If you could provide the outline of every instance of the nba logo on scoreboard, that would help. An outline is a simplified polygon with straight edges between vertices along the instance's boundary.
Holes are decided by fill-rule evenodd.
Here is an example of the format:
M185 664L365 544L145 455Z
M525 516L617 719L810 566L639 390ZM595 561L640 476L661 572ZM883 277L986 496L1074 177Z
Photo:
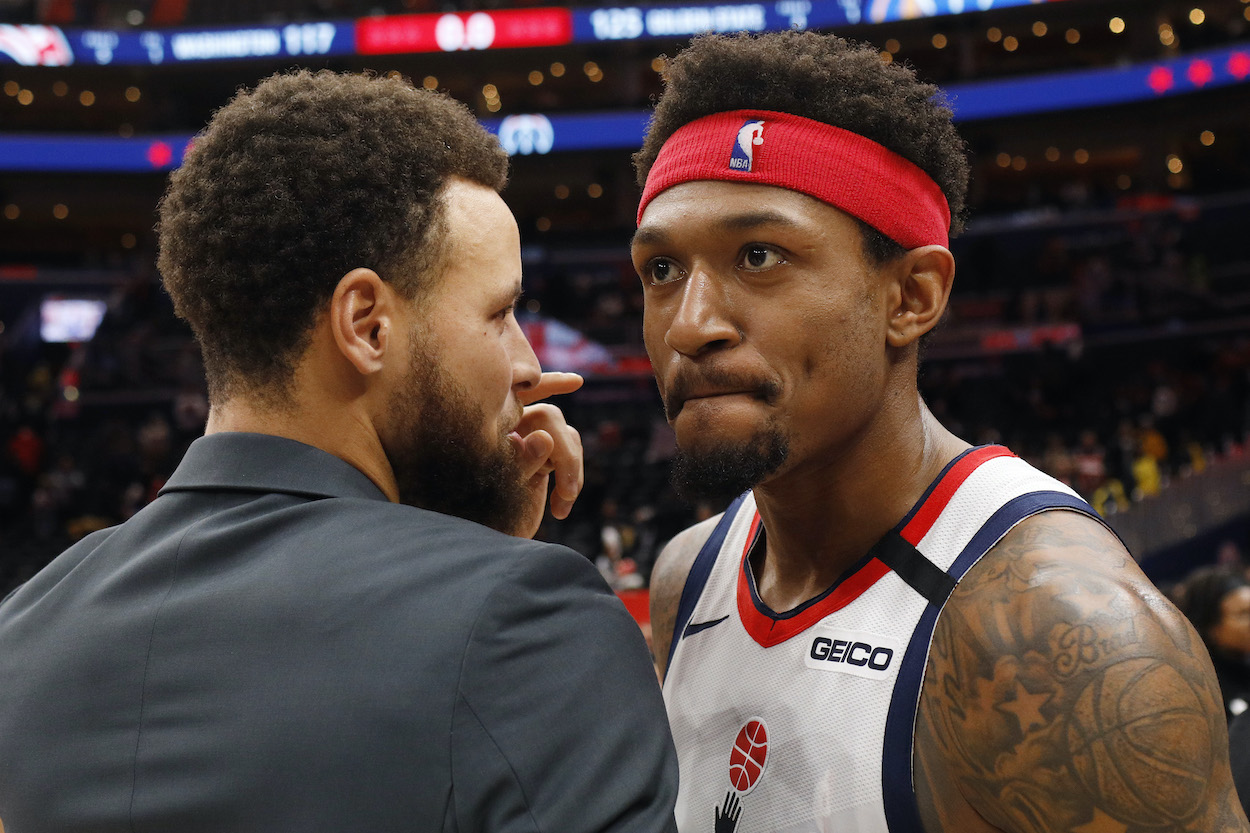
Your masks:
M753 167L754 148L763 144L764 120L752 120L744 123L737 133L729 163L731 169L747 172L751 172Z

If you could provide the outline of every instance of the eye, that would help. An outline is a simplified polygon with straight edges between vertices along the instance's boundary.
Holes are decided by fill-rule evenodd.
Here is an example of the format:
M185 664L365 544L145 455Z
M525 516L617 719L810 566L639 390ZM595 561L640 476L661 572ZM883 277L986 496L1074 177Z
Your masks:
M741 258L739 262L739 266L750 271L764 271L785 262L784 257L772 247L761 244L750 244L743 249Z
M494 318L498 320L506 320L510 315L514 314L521 299L519 298L496 312Z
M684 275L679 266L669 259L663 258L654 258L643 267L643 279L654 285L661 285L673 282Z

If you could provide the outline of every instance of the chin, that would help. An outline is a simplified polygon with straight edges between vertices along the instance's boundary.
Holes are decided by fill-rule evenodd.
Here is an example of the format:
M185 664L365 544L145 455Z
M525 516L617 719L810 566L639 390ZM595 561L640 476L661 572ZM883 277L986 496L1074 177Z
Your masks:
M696 412L687 406L671 423L678 446L682 450L691 453L734 446L743 446L758 442L762 436L777 432L773 422L761 418L758 414Z
M704 435L699 443L687 444L678 439L678 453L673 462L672 481L675 491L690 502L705 499L727 502L770 477L785 463L789 455L790 445L788 436L774 426L769 426L744 439L726 437L723 433L716 436Z

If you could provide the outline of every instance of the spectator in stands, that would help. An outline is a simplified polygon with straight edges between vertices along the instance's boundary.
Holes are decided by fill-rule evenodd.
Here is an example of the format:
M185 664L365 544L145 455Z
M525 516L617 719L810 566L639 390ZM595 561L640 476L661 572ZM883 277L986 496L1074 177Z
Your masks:
M1243 570L1224 566L1214 566L1196 570L1174 590L1179 606L1200 634L1212 659L1223 695L1227 716L1231 718L1244 712L1250 704L1250 584Z
M1051 432L1047 435L1045 448L1039 466L1050 475L1066 485L1072 486L1077 470L1075 461L1061 435L1055 432Z
M1106 455L1095 431L1087 428L1081 432L1078 445L1073 457L1075 469L1075 486L1077 491L1088 498L1105 482L1107 476Z
M553 515L566 516L581 486L580 441L556 407L537 401L578 388L580 377L543 373L513 314L522 282L518 227L500 196L508 160L495 139L459 103L396 78L300 72L272 77L218 111L172 179L161 208L161 267L166 287L202 347L211 405L206 435L194 442L156 499L120 526L90 534L0 604L0 816L13 830L68 831L514 830L654 832L672 830L677 766L649 654L636 625L585 557L531 539L551 499ZM147 422L138 443L146 464L157 465L170 451L170 424L163 415Z

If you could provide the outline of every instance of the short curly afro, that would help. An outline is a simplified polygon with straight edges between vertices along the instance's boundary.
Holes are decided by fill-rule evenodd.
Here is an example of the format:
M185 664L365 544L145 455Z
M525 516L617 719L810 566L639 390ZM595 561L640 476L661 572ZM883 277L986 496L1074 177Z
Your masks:
M876 49L831 35L793 30L759 35L701 36L669 62L664 73L665 88L656 108L642 148L633 156L639 186L643 186L664 142L684 124L710 114L739 109L763 109L784 112L831 124L872 139L916 164L933 178L945 195L952 214L951 235L962 231L969 170L965 144L951 122L952 115L936 86L921 82L912 69L899 64L885 64ZM863 223L866 249L879 263L902 251L901 246Z
M418 88L398 77L301 71L273 76L219 108L173 175L159 208L159 268L178 315L188 321L201 347L211 401L218 404L243 391L274 404L286 401L295 364L307 347L313 325L341 277L355 267L369 267L411 299L430 281L443 256L443 188L450 177L461 177L501 191L507 179L507 155L464 106L443 95Z

